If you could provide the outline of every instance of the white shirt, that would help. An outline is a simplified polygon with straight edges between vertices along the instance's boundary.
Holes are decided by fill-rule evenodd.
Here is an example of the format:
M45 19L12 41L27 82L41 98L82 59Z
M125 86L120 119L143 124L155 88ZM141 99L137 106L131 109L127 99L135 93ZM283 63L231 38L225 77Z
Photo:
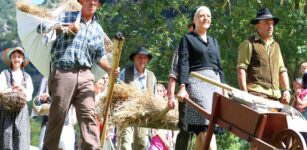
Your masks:
M28 101L32 100L33 86L32 80L30 76L26 79L26 83L27 87L25 90L25 93L27 97L27 101ZM22 85L23 77L23 75L22 70L18 70L16 71L12 71L12 75L13 77L14 83L18 85ZM4 72L3 70L0 75L0 91L8 91L12 90L8 87L5 73Z

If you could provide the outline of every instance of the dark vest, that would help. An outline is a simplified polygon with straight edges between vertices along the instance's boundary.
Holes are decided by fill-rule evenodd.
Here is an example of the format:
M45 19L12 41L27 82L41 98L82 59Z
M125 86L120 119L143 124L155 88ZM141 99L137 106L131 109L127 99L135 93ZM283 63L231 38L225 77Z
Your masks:
M146 83L147 87L146 87L148 92L152 92L150 93L154 94L154 86L153 88L154 82L153 84L154 80L154 73L148 70L144 70L147 72L147 79ZM134 66L129 66L131 67L127 67L125 70L125 77L124 82L129 84L130 82L134 81Z
M254 35L248 39L252 45L252 54L250 62L250 64L247 69L247 83L253 83L261 85L265 88L268 88L279 89L279 64L280 48L278 43L277 42L273 42L270 46L270 53L268 54L264 46L261 41L262 40L255 40L255 39Z

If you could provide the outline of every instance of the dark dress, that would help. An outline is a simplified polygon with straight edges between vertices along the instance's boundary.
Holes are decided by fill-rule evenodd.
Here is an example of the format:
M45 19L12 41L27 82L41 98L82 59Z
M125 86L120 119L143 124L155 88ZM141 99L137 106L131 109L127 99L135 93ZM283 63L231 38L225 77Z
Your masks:
M218 44L216 39L208 36L207 42L204 42L195 32L190 32L184 36L181 40L179 48L179 57L178 61L179 77L179 84L186 84L186 89L191 99L206 110L211 113L212 101L213 93L217 92L221 93L221 89L217 87L205 82L190 76L190 72L193 71L217 81L224 83L224 73L221 65L221 61ZM186 120L188 124L188 130L197 134L202 131L206 131L207 125L210 123L202 115L189 106L188 105L186 115Z

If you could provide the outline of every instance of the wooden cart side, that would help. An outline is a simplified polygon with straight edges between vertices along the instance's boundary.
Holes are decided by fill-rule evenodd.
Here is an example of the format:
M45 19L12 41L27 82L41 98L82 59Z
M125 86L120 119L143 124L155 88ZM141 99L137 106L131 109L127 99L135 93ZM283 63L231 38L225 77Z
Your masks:
M210 144L214 129L215 124L217 124L223 128L229 131L237 136L250 142L251 142L252 146L261 149L266 149L271 150L276 148L269 144L261 140L266 124L267 119L267 115L261 115L247 107L244 106L236 102L232 101L225 97L217 93L214 93L213 100L211 119L205 140L204 149L208 149Z
M267 122L264 129L263 134L261 139L269 143L272 143L272 141L275 137L278 134L284 130L288 128L287 123L286 114L280 113L266 113L261 115L267 115Z

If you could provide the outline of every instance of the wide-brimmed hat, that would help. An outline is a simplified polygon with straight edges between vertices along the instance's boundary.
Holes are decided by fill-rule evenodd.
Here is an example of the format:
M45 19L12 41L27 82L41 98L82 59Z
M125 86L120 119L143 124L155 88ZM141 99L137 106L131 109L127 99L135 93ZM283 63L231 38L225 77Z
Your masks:
M152 57L152 56L145 47L141 47L139 48L135 51L131 53L129 57L131 61L132 60L133 61L134 60L134 56L138 54L140 54L147 55L150 61Z
M10 67L12 62L11 61L10 56L13 52L18 51L20 51L24 56L23 67L27 66L29 64L29 60L27 55L21 47L16 47L14 48L8 48L4 51L3 56L4 63Z
M279 18L278 17L274 17L268 8L263 8L259 10L258 11L256 17L256 18L251 20L250 23L255 25L261 20L269 19L273 19L274 23L275 26L279 21Z

